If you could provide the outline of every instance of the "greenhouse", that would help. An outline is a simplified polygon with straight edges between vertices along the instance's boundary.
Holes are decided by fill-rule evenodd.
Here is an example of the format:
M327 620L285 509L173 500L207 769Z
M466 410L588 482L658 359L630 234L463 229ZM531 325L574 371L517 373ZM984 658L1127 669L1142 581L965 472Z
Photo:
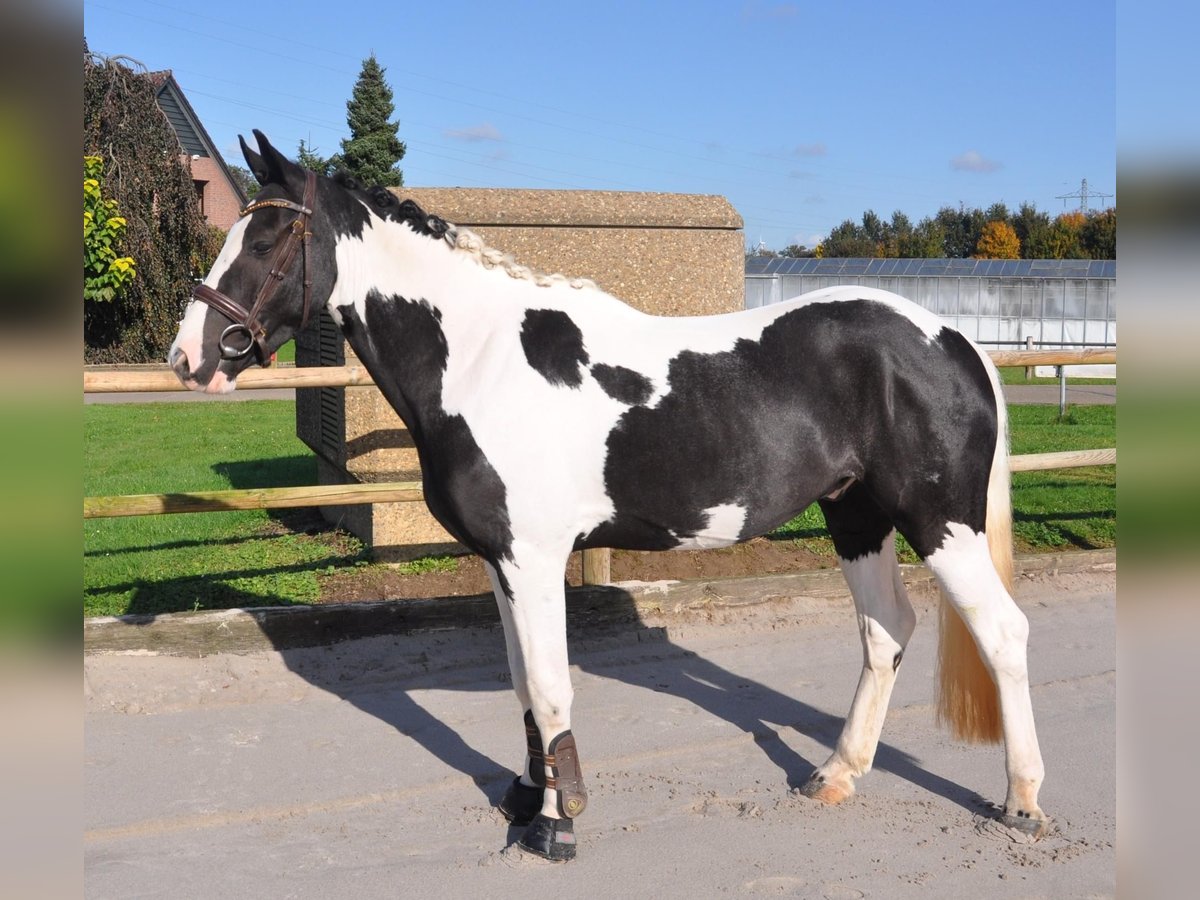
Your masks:
M1116 261L1108 260L881 259L749 257L745 269L745 306L751 308L779 302L803 293L837 285L861 285L895 292L934 312L978 343L992 347L1025 347L1029 338L1039 348L1116 346Z

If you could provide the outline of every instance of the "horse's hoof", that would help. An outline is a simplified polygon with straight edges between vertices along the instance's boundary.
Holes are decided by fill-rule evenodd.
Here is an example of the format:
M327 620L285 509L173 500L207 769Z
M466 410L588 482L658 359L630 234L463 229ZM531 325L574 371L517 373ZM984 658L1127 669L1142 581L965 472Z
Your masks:
M524 785L517 776L509 787L497 807L508 822L515 826L528 826L542 809L544 792L540 787Z
M520 848L548 860L557 862L573 860L577 853L572 819L551 819L538 813L517 843Z
M1051 821L1042 814L1041 817L1035 817L1024 811L1019 811L1015 814L1005 813L1001 815L1000 820L1001 824L1036 840L1042 838L1049 832Z
M798 790L804 796L832 805L839 804L853 794L853 786L848 787L828 780L818 772L814 772L810 777Z

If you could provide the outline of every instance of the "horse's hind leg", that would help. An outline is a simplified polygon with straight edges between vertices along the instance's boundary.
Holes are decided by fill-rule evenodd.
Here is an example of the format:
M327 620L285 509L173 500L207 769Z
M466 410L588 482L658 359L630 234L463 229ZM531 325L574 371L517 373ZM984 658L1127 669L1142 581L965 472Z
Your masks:
M855 605L863 651L863 665L857 689L834 752L810 777L800 790L806 795L830 803L839 803L855 791L854 780L871 769L900 662L917 620L901 579L895 553L895 533L888 519L859 485L854 485L840 500L821 503Z
M1005 750L1008 785L1004 816L1005 822L1032 834L1042 834L1049 820L1038 804L1038 794L1045 772L1036 734L1029 685L1026 652L1029 622L1006 588L991 559L986 535L959 523L949 522L942 546L924 559L938 580L946 598L964 622L997 689Z

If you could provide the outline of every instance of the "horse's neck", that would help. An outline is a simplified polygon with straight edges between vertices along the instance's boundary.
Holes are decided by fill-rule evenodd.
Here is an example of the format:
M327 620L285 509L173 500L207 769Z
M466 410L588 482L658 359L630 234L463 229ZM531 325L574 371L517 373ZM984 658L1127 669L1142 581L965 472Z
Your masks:
M442 390L450 354L454 354L458 373L485 351L498 329L518 335L523 310L561 302L568 287L538 287L532 280L514 278L501 268L486 268L468 254L436 240L415 234L405 224L373 220L373 228L365 229L362 239L340 243L336 251L339 280L328 305L353 350L418 440L443 413Z

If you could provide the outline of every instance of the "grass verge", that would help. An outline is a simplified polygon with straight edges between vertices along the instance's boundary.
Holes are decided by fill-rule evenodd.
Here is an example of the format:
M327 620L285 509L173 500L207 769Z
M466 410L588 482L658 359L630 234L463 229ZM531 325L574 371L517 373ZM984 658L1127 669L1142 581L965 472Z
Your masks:
M89 616L310 603L318 598L323 576L371 566L361 543L345 532L329 528L313 510L253 511L87 520L84 524L84 614ZM85 404L84 494L102 495L302 485L316 482L315 461L307 447L295 437L294 405L283 400L224 403ZM1017 549L1025 553L1115 546L1116 511L1114 467L1015 474L1013 488ZM1115 446L1116 406L1077 407L1061 423L1055 406L1010 406L1013 454ZM819 509L814 505L770 536L776 540L794 541L833 560L834 554ZM457 565L453 559L435 558L407 564L411 572L445 571ZM915 562L913 552L902 542L901 557Z

